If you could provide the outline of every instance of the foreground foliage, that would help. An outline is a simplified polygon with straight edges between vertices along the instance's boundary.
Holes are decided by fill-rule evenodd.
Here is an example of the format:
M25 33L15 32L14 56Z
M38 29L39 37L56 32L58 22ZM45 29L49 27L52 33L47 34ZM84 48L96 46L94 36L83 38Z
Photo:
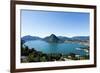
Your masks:
M29 50L28 46L23 47L25 48L21 47L21 62L25 63L26 62L42 62L55 61L61 61L74 60L84 60L89 59L89 55L85 55L83 56L77 55L74 53L70 53L66 55L61 54L57 53L59 54L55 53L45 54L45 53L38 51L37 52L34 48L30 49Z

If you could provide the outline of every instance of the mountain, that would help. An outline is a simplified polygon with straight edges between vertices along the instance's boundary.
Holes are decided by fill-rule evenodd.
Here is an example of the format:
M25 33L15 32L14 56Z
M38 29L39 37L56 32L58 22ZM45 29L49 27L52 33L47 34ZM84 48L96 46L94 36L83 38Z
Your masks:
M89 36L76 36L71 38L73 40L85 41L89 40Z
M71 38L63 36L58 36L59 39L63 41L67 40L71 40Z
M63 41L59 39L56 35L52 34L49 36L44 38L45 41L52 43L59 43Z
M27 36L22 37L21 39L22 43L24 43L31 40L40 40L42 38L39 37L27 35Z
M50 43L62 43L66 41L69 42L70 41L71 42L80 41L85 42L89 41L89 36L76 36L71 38L63 36L57 36L53 34L51 34L51 35L44 38L41 38L36 36L32 36L28 35L21 38L21 42L22 44L28 41L33 40L42 40L46 41Z

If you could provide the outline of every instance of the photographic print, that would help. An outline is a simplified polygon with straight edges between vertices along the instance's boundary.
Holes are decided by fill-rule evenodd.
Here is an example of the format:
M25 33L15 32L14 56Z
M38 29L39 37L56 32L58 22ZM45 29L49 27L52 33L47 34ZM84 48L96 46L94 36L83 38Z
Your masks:
M90 35L89 30L89 13L71 12L63 12L43 11L25 10L21 10L21 62L40 62L57 61L62 61L79 60L88 60L89 58L89 51L90 47L89 40Z
M82 5L61 4L53 3L33 2L17 1L12 1L12 13L11 34L12 40L11 42L13 46L12 45L11 51L11 55L13 55L13 57L11 59L12 64L11 65L11 70L12 72L17 71L15 72L28 71L32 71L47 70L60 69L75 68L94 67L96 66L96 6ZM14 65L14 66L12 65L13 63ZM14 19L13 17L14 15Z

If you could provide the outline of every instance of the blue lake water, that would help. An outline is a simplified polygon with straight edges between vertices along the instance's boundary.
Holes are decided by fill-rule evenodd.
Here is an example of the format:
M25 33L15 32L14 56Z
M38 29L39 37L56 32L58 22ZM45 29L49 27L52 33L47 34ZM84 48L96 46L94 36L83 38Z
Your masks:
M29 41L23 44L26 45L31 49L32 48L33 48L38 51L42 51L42 52L47 54L52 53L58 53L65 54L74 53L80 55L85 55L88 53L83 50L78 50L75 48L84 47L82 48L86 47L86 46L78 44L79 43L48 43L44 41L40 40L35 40L33 41Z

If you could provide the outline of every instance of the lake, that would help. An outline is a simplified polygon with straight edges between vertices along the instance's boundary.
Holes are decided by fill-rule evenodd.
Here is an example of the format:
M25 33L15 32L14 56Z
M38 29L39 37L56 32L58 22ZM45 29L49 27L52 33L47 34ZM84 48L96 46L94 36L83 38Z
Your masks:
M89 54L83 50L78 50L77 48L83 47L82 48L86 47L86 46L76 43L49 43L42 40L32 40L34 41L29 41L23 44L29 47L30 49L33 48L38 51L42 51L42 52L47 54L52 53L58 53L65 54L74 53L78 55L82 55L80 56L84 55Z

